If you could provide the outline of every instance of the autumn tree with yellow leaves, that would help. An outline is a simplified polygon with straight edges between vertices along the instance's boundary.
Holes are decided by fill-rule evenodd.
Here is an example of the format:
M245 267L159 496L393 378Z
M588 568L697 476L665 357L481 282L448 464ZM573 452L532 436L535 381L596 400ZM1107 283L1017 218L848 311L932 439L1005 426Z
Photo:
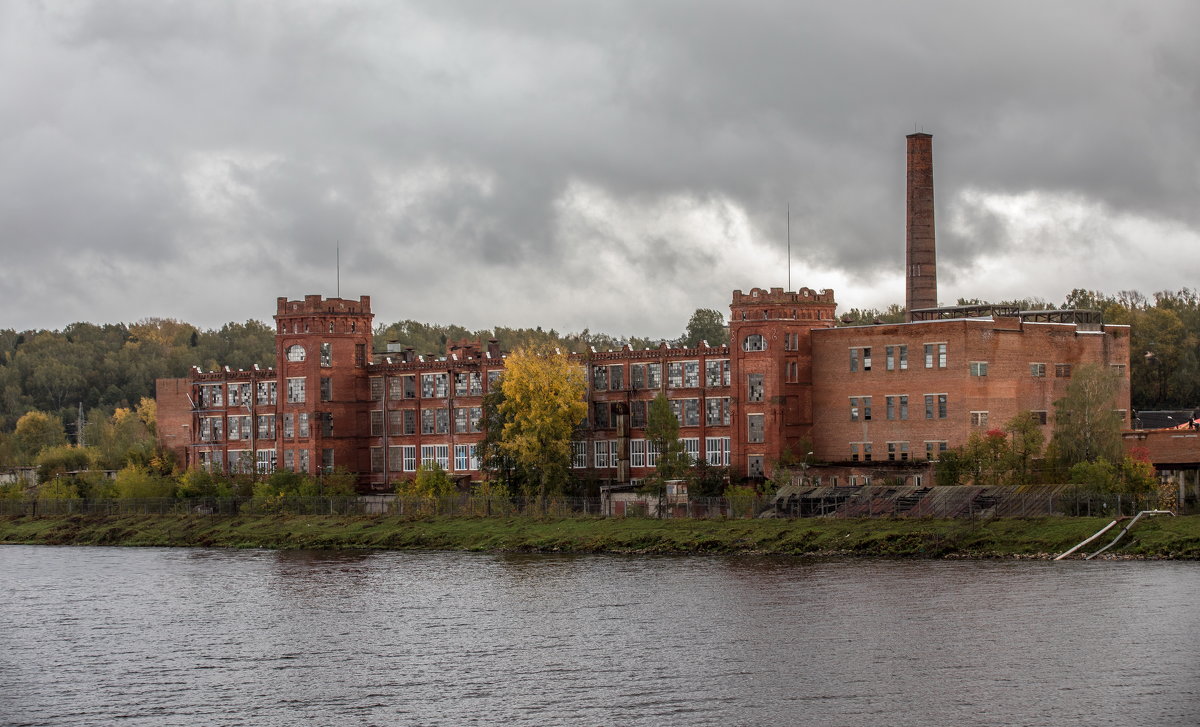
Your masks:
M504 398L499 409L505 420L500 447L529 474L529 483L535 494L541 497L560 493L568 481L571 462L571 443L575 430L587 414L585 373L581 365L571 362L566 355L547 347L519 349L508 356L500 385Z

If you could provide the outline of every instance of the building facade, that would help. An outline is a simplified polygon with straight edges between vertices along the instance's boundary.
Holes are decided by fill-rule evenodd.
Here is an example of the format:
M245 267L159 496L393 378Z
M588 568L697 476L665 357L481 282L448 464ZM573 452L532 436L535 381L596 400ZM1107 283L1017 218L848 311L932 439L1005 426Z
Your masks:
M937 307L933 212L932 136L917 133L908 137L907 323L838 327L833 290L763 288L732 292L728 346L575 352L572 360L586 369L588 416L573 444L573 468L581 477L611 484L630 484L654 471L657 455L645 433L649 402L662 392L676 414L685 451L694 459L730 469L730 479L770 477L780 461L832 463L857 478L867 467L892 466L901 474L911 463L935 461L941 451L964 444L972 432L1000 427L1019 412L1028 411L1042 427L1052 426L1053 401L1063 396L1073 370L1088 363L1114 368L1123 382L1113 404L1129 424L1129 328L1105 324L1094 311L1024 311L1002 306ZM277 299L275 366L269 370L200 372L158 382L159 439L184 465L228 472L271 472L279 468L315 474L341 468L358 473L364 490L389 490L397 480L413 478L420 463L433 462L461 480L481 478L478 446L483 438L483 399L503 374L505 357L496 341L452 343L443 356L425 357L408 350L373 351L370 297L353 300L310 295L300 300Z

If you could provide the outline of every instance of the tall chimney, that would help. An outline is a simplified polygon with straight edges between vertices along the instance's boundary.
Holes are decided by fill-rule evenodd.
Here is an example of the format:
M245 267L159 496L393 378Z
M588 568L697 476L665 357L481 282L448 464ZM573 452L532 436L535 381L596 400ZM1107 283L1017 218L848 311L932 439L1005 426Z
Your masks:
M936 259L935 240L932 135L924 133L915 133L907 136L907 209L906 232L906 320L913 321L912 312L916 309L937 307Z

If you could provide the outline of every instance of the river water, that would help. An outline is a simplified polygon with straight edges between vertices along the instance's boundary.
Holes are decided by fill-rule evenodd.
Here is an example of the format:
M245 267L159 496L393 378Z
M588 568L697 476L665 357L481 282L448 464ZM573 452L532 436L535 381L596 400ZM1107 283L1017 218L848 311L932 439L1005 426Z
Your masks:
M309 552L0 546L0 724L10 725L923 725L1200 725L1200 564L1187 562L812 561L792 558L503 555L430 552Z

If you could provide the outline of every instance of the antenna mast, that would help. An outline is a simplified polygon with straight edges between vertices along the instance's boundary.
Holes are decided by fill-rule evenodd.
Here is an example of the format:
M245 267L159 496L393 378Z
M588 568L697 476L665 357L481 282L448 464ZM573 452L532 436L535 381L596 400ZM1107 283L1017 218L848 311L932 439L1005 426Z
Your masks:
M790 224L790 202L787 206L787 267L788 277L787 290L792 291L792 284L791 275L792 271L791 266L791 253Z
M336 297L340 299L340 241L337 241L335 249L336 282Z

